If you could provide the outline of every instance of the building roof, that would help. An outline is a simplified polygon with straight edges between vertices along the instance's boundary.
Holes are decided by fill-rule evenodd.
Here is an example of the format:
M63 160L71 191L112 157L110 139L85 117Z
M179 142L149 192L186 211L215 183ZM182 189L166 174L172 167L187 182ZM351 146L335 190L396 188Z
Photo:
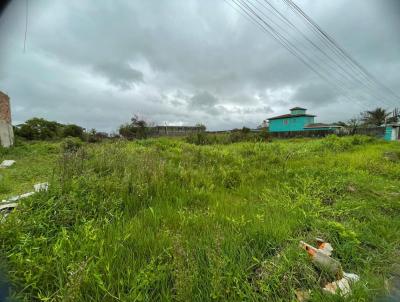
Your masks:
M311 123L313 124L309 124L303 127L306 129L306 128L310 129L315 128L339 128L343 127L335 124L316 123Z
M306 108L298 107L294 107L289 110L308 110Z
M268 120L281 119L285 118L302 117L304 116L309 117L315 117L315 115L305 114L285 114L283 115L277 116L270 118L268 118Z

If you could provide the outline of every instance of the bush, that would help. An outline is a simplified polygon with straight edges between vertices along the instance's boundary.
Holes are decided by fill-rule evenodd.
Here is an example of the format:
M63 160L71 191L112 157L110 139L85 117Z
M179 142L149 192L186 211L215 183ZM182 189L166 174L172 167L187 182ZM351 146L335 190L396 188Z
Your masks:
M67 138L63 140L61 147L63 152L66 153L72 153L77 151L81 148L83 144L81 140L79 138L71 137L67 137Z
M67 137L76 137L83 138L84 134L84 129L77 125L72 124L66 125L53 121L49 121L42 118L33 118L28 120L24 123L14 128L16 138L22 138L28 140L54 140Z
M84 129L81 127L73 124L69 124L69 125L64 126L62 133L63 137L72 137L83 138L84 133Z
M24 124L17 126L15 134L28 140L49 140L59 138L62 130L63 125L58 123L54 121L48 121L42 118L34 118L27 120Z
M98 132L94 129L91 129L90 132L86 133L86 141L90 142L91 143L95 143L100 142L104 139L108 138L109 136L107 133L103 132Z
M140 119L136 114L135 116L131 118L131 123L127 123L120 126L119 130L119 134L125 138L128 139L142 139L147 138L149 130L149 128L146 121L142 119Z
M210 136L204 132L200 132L198 133L192 134L187 137L186 140L189 143L197 145L205 145L210 144L211 140L210 141Z

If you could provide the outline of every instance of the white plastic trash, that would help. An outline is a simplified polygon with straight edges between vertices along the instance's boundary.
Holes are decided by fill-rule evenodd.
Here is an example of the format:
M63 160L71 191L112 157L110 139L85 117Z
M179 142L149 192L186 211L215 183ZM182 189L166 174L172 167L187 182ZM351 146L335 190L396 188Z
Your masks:
M19 204L17 203L0 203L0 211L4 210L5 209L10 209L14 208Z

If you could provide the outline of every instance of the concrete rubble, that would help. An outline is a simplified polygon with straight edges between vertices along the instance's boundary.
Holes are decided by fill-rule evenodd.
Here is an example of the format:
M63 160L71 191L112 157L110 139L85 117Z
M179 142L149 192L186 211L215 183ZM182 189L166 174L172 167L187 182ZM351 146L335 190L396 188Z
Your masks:
M350 273L345 273L344 271L342 279L329 283L327 283L323 289L326 293L336 294L338 291L341 296L346 296L350 294L351 292L351 285L356 282L360 279L358 275Z
M7 216L9 212L18 206L18 201L21 199L26 198L35 194L35 193L48 190L49 185L46 181L45 183L39 183L34 185L34 191L11 197L10 198L6 200L2 200L0 203L0 213L3 213L3 219Z
M49 184L46 182L44 183L39 183L34 185L34 191L37 192L43 191L47 191L48 189Z
M10 167L17 161L13 160L5 160L0 164L0 168L5 168Z

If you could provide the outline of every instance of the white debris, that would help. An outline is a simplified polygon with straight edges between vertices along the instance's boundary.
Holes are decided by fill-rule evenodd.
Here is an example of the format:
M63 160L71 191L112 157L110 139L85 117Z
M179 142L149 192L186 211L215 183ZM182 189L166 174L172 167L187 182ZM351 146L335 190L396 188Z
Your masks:
M0 211L3 215L0 219L0 223L2 223L8 215L10 211L17 207L18 203L19 200L33 195L38 192L44 191L48 191L49 183L45 182L46 183L38 183L34 185L34 191L15 196L12 197L7 200L2 200L2 202L0 202Z
M355 283L360 279L358 275L351 273L344 273L344 277L342 279L329 283L327 283L323 289L325 292L333 294L339 293L338 294L344 297L351 293L351 285Z
M318 249L322 252L328 256L331 256L333 249L332 245L324 240L320 238L316 238L317 244Z
M3 200L3 202L14 202L20 200L20 199L28 197L36 193L34 192L27 192L29 193L25 193L20 195L14 196L10 198L7 200Z
M15 162L15 160L5 160L0 164L0 168L6 168L12 166Z
M49 184L50 183L46 182L44 183L39 183L34 185L34 188L35 192L46 191L48 190Z
M314 264L319 267L326 270L336 277L336 281L328 283L324 286L323 290L328 293L335 294L337 293L343 297L349 295L351 292L351 286L355 283L361 279L357 274L343 272L341 266L340 262L330 257L332 253L333 249L330 243L326 242L322 239L316 238L318 249L308 244L303 241L300 241L300 247L306 250Z
M12 203L7 202L3 202L1 203L0 204L0 211L6 209L10 209L14 208L19 204L14 202L15 203L10 202Z
M48 190L49 185L46 181L45 183L39 183L34 185L34 190L36 191L29 192L19 195L11 197L10 198L6 200L2 200L1 204L0 202L0 210L1 210L8 207L1 207L2 206L6 204L14 203L20 200L21 199L26 198L35 194L35 193Z

